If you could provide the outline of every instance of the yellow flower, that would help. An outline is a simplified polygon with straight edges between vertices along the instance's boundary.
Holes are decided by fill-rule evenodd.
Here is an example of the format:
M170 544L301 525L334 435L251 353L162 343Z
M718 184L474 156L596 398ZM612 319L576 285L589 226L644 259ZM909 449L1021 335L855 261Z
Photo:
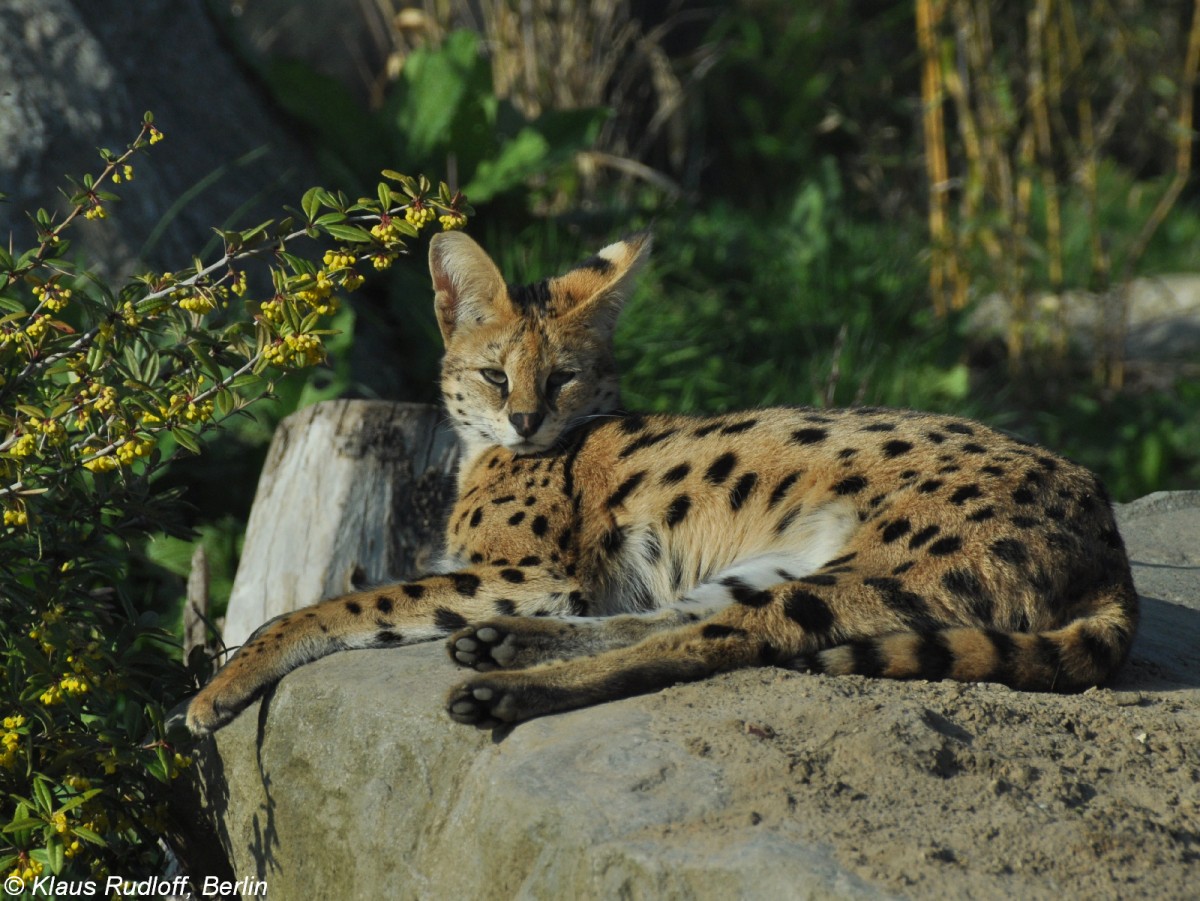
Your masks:
M112 454L102 456L82 462L83 467L94 473L110 472L118 468L120 464Z
M215 310L216 304L214 298L205 292L182 289L172 293L171 297L176 300L181 308L197 315L203 315Z
M23 526L27 524L28 520L27 513L21 509L9 509L4 511L3 518L4 525L9 526Z
M45 315L39 314L25 327L25 332L31 339L36 340L46 333L50 320Z
M87 220L105 219L107 215L105 208L98 202L93 202L92 206L87 209L84 214Z
M11 717L5 717L3 721L3 727L7 729L15 729L19 728L25 724L26 720L23 714L18 714Z
M164 135L160 130L153 126L151 126L149 130L149 143L153 145L164 139Z
M230 288L234 294L240 297L244 295L247 287L247 280L245 271L239 271Z
M97 386L93 385L91 390L97 396L92 405L96 412L103 414L111 412L115 409L116 405L117 392L112 386L106 386L97 390Z
M467 221L465 216L460 213L452 212L440 217L439 220L444 231L454 230L462 228Z
M9 454L13 457L18 458L26 457L34 453L36 449L36 439L34 435L27 433L18 438L9 450Z

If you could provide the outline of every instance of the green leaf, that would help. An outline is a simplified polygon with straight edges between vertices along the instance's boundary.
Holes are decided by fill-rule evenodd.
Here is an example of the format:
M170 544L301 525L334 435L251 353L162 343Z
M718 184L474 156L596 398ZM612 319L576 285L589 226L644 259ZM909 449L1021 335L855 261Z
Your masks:
M38 818L24 817L15 818L0 831L8 833L41 827L45 825L45 820Z
M337 239L353 243L368 243L373 240L367 231L357 226L342 224L332 224L324 227L326 232Z
M35 776L33 780L33 787L35 799L37 802L39 809L48 814L52 812L54 808L53 798L50 787L49 782L42 777Z
M52 872L57 875L62 872L65 862L65 849L62 837L56 834L51 834L47 840L46 845L46 851L49 865Z
M200 446L195 437L190 432L183 428L177 427L170 430L171 434L181 447L195 454L200 454Z
M306 217L307 221L312 222L320 208L319 191L320 187L311 187L303 196L301 200L301 207Z

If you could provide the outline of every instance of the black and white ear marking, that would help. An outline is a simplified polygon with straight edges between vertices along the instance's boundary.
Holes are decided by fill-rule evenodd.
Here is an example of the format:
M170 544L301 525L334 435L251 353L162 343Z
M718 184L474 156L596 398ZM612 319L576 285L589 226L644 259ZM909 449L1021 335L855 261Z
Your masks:
M506 284L499 270L485 251L472 239L462 232L452 231L436 234L431 241L429 251L429 265L435 293L435 310L443 340L447 342L458 329L482 323L494 318L497 304L506 297Z
M553 281L554 294L574 301L562 315L566 318L579 318L587 321L589 325L610 333L615 327L620 311L633 290L638 273L649 257L652 240L649 232L643 232L606 246L595 255Z

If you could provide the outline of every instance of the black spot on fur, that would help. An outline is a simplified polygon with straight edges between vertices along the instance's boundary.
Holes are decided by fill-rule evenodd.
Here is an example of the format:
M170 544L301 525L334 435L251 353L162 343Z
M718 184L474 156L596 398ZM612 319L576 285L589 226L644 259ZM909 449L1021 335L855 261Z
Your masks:
M992 622L994 614L994 599L984 588L977 576L968 570L957 569L946 572L941 579L943 587L952 594L966 603L968 609L977 623L987 625Z
M543 515L537 515L531 522L531 531L535 536L540 537L544 535L548 528L548 519Z
M737 463L737 456L731 452L727 452L716 459L706 470L705 479L715 485L723 484Z
M939 631L931 631L922 634L916 651L917 665L921 677L930 680L940 680L946 678L951 672L955 661L955 657L945 636Z
M731 490L729 499L732 510L737 511L743 506L756 484L758 477L756 473L750 472L742 475L738 480Z
M588 614L588 603L581 591L576 591L569 592L568 599L568 607L570 615L579 616L583 616Z
M518 564L520 566L539 566L542 562L540 557L531 555L521 558Z
M606 506L610 509L620 505L625 501L629 494L637 488L644 479L646 475L646 471L638 471L626 479L609 497L606 502Z
M766 606L772 602L772 594L766 590L757 590L743 581L734 577L723 579L721 584L728 589L732 598L738 603L747 606L756 608Z
M434 618L436 626L443 630L452 632L463 628L467 625L467 621L464 616L457 612L445 607L438 607L434 613Z
M393 601L389 598L383 595L381 595L376 598L375 607L380 613L387 614L391 613L393 609Z
M804 584L816 586L831 586L836 585L838 580L835 575L818 573L802 577L794 580Z
M471 515L469 522L469 524L472 528L478 526L481 521L483 516L483 512L481 508L476 508Z
M970 436L975 434L974 429L964 424L955 422L951 422L943 426L944 430L950 432Z
M464 596L473 597L482 583L479 577L470 573L456 573L451 576L456 592Z
M860 431L871 432L887 432L894 431L896 427L895 424L886 422L876 422L863 427Z
M657 433L648 433L637 438L619 452L619 458L626 458L635 453L646 448L650 447L663 441L675 434L677 430L673 428Z
M797 443L804 445L816 444L825 441L828 437L828 430L821 428L806 428L797 430L792 433L792 440Z
M515 312L521 315L528 315L532 312L544 313L548 310L551 298L551 294L548 279L526 285L508 284L508 296Z
M722 423L718 421L716 422L711 422L697 429L693 433L694 437L701 438L705 437L721 428Z
M882 448L885 457L890 458L894 458L909 452L913 447L912 443L907 441L897 439L886 442Z
M494 606L498 614L509 616L516 615L517 611L516 605L512 600L506 599L499 599L494 602Z
M929 554L936 556L944 556L955 553L961 549L962 545L961 539L957 536L947 536L932 543L929 547Z
M898 565L892 569L892 575L900 575L908 571L915 565L914 561L906 561Z
M507 522L511 526L515 526L519 524L524 520L526 515L524 511L519 511L510 516Z
M933 628L939 624L937 620L930 612L928 603L925 598L913 592L906 590L898 579L873 577L862 580L865 586L874 588L880 593L885 604L904 621L910 629L917 630Z
M858 494L867 487L868 481L866 477L862 475L855 475L842 480L832 487L833 492L841 496Z
M848 643L853 659L853 671L858 674L871 677L879 677L884 671L885 661L882 653L874 641L870 639L853 641Z
M946 440L946 436L936 431L932 431L927 433L926 432L926 437L932 442L936 444L942 443Z
M525 575L520 569L512 568L501 569L499 573L501 578L510 583L520 583L525 581Z
M930 479L923 482L918 486L918 491L922 493L931 493L939 489L944 484L941 480L935 479Z
M1014 539L1001 539L991 543L991 552L1006 563L1019 564L1029 563L1030 553L1025 546L1025 542Z
M909 549L915 549L919 548L929 541L940 532L940 527L936 525L930 525L913 535L909 542Z
M977 523L987 521L995 517L995 511L993 507L988 506L979 509L973 512L966 517L968 521Z
M354 601L345 601L345 609L352 615L357 616L362 613L362 608L360 604Z
M855 448L845 448L837 453L838 459L844 462L847 462L857 455L859 449Z
M1005 471L1002 466L994 465L986 465L981 468L980 472L999 477L1003 475Z
M678 495L671 503L668 508L666 515L666 524L672 528L679 524L686 516L690 509L691 503L690 498L686 495Z
M802 511L802 506L798 506L790 510L782 516L775 528L775 534L783 534L793 523L798 518Z
M759 423L757 419L750 419L723 427L720 431L722 435L734 435L749 430Z
M614 264L610 261L598 255L593 255L573 268L576 269L588 269L596 272L602 275L608 274L614 268Z
M675 484L683 480L690 472L690 465L687 463L683 463L674 467L664 474L661 480L661 484Z
M768 509L773 509L783 498L799 478L800 473L794 472L783 478L772 493L768 502Z
M645 428L646 424L645 418L639 414L630 414L620 419L619 424L621 431L626 434L633 434L640 431Z
M911 530L911 522L906 518L899 518L886 525L882 531L881 540L885 543L891 543L897 540L906 534Z
M514 495L509 494L504 496L499 497L492 499L491 503L499 505L511 502L516 499Z
M600 544L602 551L608 556L612 556L619 552L625 541L625 530L621 527L614 527L610 529L601 537Z
M963 452L977 455L986 453L986 448L978 443L972 442L962 444L962 450Z
M424 585L411 583L403 585L402 589L405 595L413 599L420 599L425 593L426 589Z
M1021 487L1013 491L1012 498L1015 503L1022 505L1032 504L1035 499L1034 493L1028 488Z
M854 560L857 556L857 552L851 552L849 553L830 560L825 563L824 568L836 567L841 566Z
M815 594L803 588L793 588L784 596L783 605L785 614L807 633L816 636L826 636L835 623L833 614L825 601Z
M978 486L974 484L970 484L957 489L950 495L949 499L952 504L960 506L964 504L968 501L982 496L982 492Z

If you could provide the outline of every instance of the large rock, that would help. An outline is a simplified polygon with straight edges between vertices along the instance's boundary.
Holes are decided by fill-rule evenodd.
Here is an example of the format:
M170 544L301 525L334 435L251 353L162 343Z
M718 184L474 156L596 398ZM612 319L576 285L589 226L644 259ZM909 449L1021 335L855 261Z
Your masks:
M98 171L98 145L118 152L136 136L144 111L151 110L167 138L145 160L136 160L135 182L118 190L125 200L111 206L109 220L85 223L71 233L76 249L107 273L127 273L142 260L164 269L184 266L213 239L212 228L234 217L241 226L278 215L281 203L296 203L304 189L320 181L305 149L280 121L231 53L200 0L76 0L5 0L0 6L0 187L11 196L0 208L0 238L6 243L11 230L18 246L30 246L35 236L24 211L64 208L59 191L66 176Z
M212 824L238 878L264 880L273 899L336 897L608 898L858 897L1093 898L1190 896L1200 825L1200 492L1152 496L1120 510L1144 606L1144 621L1130 664L1114 686L1070 697L1024 694L996 686L816 677L774 668L743 671L641 697L530 722L505 733L484 733L454 725L440 712L446 689L461 676L439 647L341 653L289 674L274 693L198 749L199 820Z

